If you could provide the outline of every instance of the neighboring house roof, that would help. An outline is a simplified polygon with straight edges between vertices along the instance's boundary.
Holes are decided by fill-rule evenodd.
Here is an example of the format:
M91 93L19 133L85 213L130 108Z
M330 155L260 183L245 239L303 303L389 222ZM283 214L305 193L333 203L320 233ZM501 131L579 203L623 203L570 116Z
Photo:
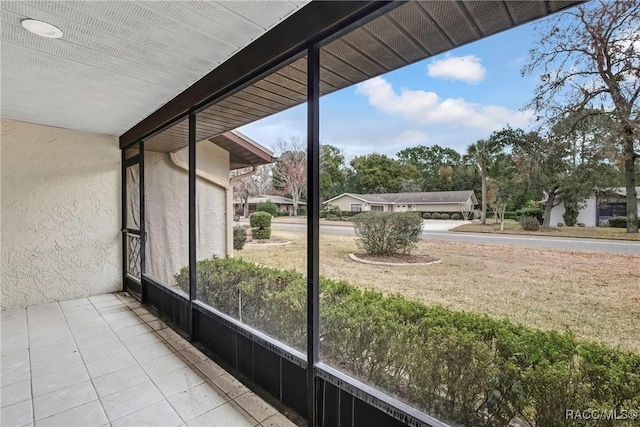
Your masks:
M273 195L260 195L258 196L249 198L248 201L249 204L255 204L263 202L271 201L272 203L279 204L288 204L293 205L293 200L289 198L281 196ZM301 205L306 205L306 202L299 201L298 204Z
M477 204L478 202L474 192L471 190L466 190L462 191L421 192L407 193L362 194L350 193L345 193L325 201L325 204L345 196L349 196L372 204L442 204L465 203L471 198L472 203Z
M615 187L617 188L612 188L608 190L612 192L613 192L621 196L625 196L626 198L626 187ZM640 187L635 187L636 194L637 198L640 198Z
M614 193L623 197L626 197L626 187L616 187L612 188L602 188L598 191L610 193ZM539 203L546 203L548 199L548 193L544 191L542 199ZM637 198L640 199L640 187L635 187ZM590 196L593 197L595 196Z

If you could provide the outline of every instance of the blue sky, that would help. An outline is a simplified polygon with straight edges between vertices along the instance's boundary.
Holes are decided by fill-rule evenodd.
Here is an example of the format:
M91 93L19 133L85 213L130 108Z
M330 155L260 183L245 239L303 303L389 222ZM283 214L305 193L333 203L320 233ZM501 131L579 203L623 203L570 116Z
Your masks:
M528 59L528 52L536 39L533 24L527 24L416 63L321 98L321 143L340 147L348 159L358 155L376 152L393 156L402 149L418 145L443 145L463 153L468 145L507 125L528 129L532 126L533 113L523 109L532 97L536 82L533 76L521 77L521 69ZM240 131L271 149L277 138L306 137L306 106L302 105L242 127Z

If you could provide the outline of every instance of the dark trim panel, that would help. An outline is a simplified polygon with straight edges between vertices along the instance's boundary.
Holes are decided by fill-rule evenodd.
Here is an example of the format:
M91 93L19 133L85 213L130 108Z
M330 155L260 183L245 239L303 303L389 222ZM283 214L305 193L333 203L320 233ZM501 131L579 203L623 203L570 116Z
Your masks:
M305 50L310 45L320 41L351 25L394 2L384 1L313 1L288 18L212 71L129 130L120 136L120 148L125 147L139 140L147 138L161 128L190 112L194 111L258 77L262 74Z
M309 424L313 426L318 425L316 409L318 403L314 367L319 360L319 236L320 166L319 153L320 149L319 134L319 100L320 62L319 46L315 45L308 49L308 82L307 89L308 93L307 108L307 189L308 193L307 208L307 352L308 356L307 377L307 412L309 416Z

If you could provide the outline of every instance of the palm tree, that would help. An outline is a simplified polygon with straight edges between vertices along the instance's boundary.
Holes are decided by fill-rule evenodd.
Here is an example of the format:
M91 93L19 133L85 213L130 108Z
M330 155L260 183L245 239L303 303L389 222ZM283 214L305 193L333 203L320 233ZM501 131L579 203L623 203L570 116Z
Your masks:
M489 169L496 159L500 151L500 145L490 140L480 140L471 145L467 149L466 158L479 170L481 177L482 207L482 224L486 225L487 203L487 180L489 172Z

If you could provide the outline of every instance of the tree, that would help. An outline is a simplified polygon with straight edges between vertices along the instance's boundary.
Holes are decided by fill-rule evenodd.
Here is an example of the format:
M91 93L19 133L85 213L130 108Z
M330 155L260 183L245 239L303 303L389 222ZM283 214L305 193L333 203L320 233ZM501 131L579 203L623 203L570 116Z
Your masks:
M397 153L398 159L402 162L414 165L418 170L420 174L421 186L425 191L447 191L454 190L455 176L457 170L460 166L462 157L458 152L450 148L442 147L438 145L431 146L418 146L405 149ZM465 190L469 188L460 188L460 190Z
M248 202L249 198L266 193L272 186L272 165L259 165L253 173L242 178L235 180L233 184L233 188L234 200L238 201L243 206L243 215L245 218L249 215ZM231 177L240 176L248 173L251 171L250 167L231 171Z
M374 153L372 154L356 157L350 162L354 172L352 179L353 191L360 193L387 193L400 192L404 183L406 183L410 180L415 180L419 179L420 175L417 169L414 165L404 163L381 154Z
M307 157L305 149L299 138L295 137L291 137L287 140L281 138L276 141L276 152L280 153L279 157L274 166L273 174L274 178L274 186L282 190L291 197L293 206L293 216L297 216L298 212L298 205L306 191L307 181Z
M347 174L344 155L339 148L331 145L320 145L320 196L323 201L345 192L345 187L347 179Z
M531 106L541 114L546 114L554 118L570 113L581 112L590 108L593 113L609 114L613 119L611 131L616 135L616 143L625 172L627 223L627 233L638 233L635 161L640 157L635 147L638 143L640 124L640 32L638 28L640 20L640 3L634 0L597 0L576 7L554 18L540 31L542 37L532 50L529 64L523 70L523 75L542 72ZM597 101L604 107L599 111L595 108Z
M487 180L489 173L489 169L494 162L498 154L502 149L496 140L490 138L489 140L480 140L468 147L466 157L478 170L481 176L482 211L482 225L486 224L487 204Z
M556 133L550 131L544 135L534 132L527 134L520 140L514 140L512 150L516 169L523 180L529 181L543 192L546 198L546 203L543 218L543 226L549 227L551 210L566 199L568 203L581 203L594 193L603 180L607 180L611 173L611 165L607 163L601 151L588 149L585 153L591 153L581 158L579 162L574 164L571 149L573 139L555 129Z

